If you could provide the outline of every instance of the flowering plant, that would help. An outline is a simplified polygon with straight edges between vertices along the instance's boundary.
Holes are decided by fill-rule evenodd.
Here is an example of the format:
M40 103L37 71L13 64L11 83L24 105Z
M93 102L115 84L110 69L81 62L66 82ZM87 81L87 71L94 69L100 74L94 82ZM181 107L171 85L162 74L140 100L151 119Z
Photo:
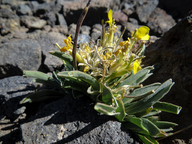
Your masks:
M167 94L174 83L170 79L163 83L155 83L144 86L141 83L148 78L152 74L153 66L150 66L143 68L141 64L143 57L144 59L145 44L144 40L149 40L149 27L143 26L133 32L131 37L124 41L120 41L123 34L123 31L119 37L115 35L118 29L112 16L113 14L112 10L109 10L108 15L108 28L105 28L104 23L102 21L103 27L101 37L94 44L92 41L79 44L78 50L76 51L77 39L78 31L76 34L75 42L73 42L70 34L67 39L63 40L66 46L62 47L56 44L60 51L52 51L49 53L62 59L66 70L61 72L53 72L53 77L43 73L35 71L24 71L24 76L34 77L36 82L55 86L60 89L65 91L72 90L72 93L75 98L82 95L88 95L95 103L94 109L99 112L111 116L115 116L118 121L122 122L122 127L129 129L131 131L139 137L145 144L158 143L155 138L164 137L171 135L172 127L176 126L177 124L171 122L159 121L159 119L156 115L163 111L176 114L179 114L181 107L168 103L158 101L166 94ZM21 103L32 102L46 99L58 96L58 97L62 96L62 93L58 91L48 90L41 90L34 94L28 96L21 101ZM88 4L83 13L84 17L88 9ZM137 42L141 42L138 47L134 47ZM78 22L82 22L83 18ZM79 25L77 29L81 26Z

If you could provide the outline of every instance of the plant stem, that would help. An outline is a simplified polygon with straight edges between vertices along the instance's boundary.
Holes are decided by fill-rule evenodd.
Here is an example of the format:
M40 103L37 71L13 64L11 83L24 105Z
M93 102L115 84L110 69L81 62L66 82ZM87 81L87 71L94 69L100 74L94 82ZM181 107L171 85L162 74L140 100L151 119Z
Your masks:
M80 29L80 28L85 17L88 11L89 6L91 2L91 0L89 0L86 6L82 12L78 20L76 30L74 41L73 49L72 53L73 57L73 67L77 70L78 70L77 67L76 51L77 47L77 42L78 36Z

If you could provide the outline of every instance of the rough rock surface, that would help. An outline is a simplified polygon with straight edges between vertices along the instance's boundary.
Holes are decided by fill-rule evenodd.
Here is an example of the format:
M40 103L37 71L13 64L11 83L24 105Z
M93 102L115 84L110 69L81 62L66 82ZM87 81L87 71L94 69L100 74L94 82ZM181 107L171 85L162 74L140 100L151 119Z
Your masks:
M5 43L4 45L0 46L0 78L3 78L9 76L18 75L22 75L22 71L25 70L38 70L39 66L40 68L41 60L41 48L38 42L34 40L30 39L27 39L23 40L13 41L9 43Z
M163 98L163 101L169 102L183 107L179 115L167 114L166 113L162 114L163 119L167 120L171 120L180 125L174 129L178 130L191 125L192 115L190 114L192 109L191 101L192 101L191 95L192 91L192 74L191 76L192 70L192 21L189 20L189 18L186 18L180 22L174 27L167 32L163 37L152 44L146 49L146 54L145 54L147 58L145 59L144 64L151 65L155 65L156 68L158 68L154 73L154 74L148 81L148 83L154 82L156 81L163 82L171 77L175 83L175 84L171 90L168 95ZM165 139L164 143L169 143L168 141L172 139L178 139L176 138L184 139L188 143L191 137L192 129L188 129L188 130L173 136L169 138Z
M49 51L57 51L58 49L56 45L54 44L57 43L62 47L66 45L64 44L63 40L67 38L67 37L59 33L53 32L49 32L51 33L41 33L38 39L38 41L41 47L42 51L43 54L45 58L44 57L44 61L43 63L47 69L48 71L52 71L56 69L54 68L61 69L63 64L62 60L50 54L49 55Z
M93 108L94 106L89 99L83 97L76 99L69 95L59 100L49 104L39 111L36 115L32 117L26 122L21 125L21 129L24 143L65 143L76 144L83 143L81 144L88 143L101 143L106 144L110 143L125 144L127 143L132 144L139 143L134 140L130 134L126 132L121 130L121 124L110 117L103 115L99 115Z
M149 19L148 20L147 26L151 28L151 29L155 36L156 35L160 35L165 33L166 32L176 24L172 17L169 15L163 10L159 8L156 8L152 13Z
M36 86L37 85L33 83L32 78L24 78L20 76L16 76L12 77L1 79L0 84L0 143L7 143L11 144L12 143L21 142L22 137L21 136L21 132L19 128L18 122L26 117L26 114L24 114L26 107L24 106L19 105L19 102L25 97L29 94L34 92Z

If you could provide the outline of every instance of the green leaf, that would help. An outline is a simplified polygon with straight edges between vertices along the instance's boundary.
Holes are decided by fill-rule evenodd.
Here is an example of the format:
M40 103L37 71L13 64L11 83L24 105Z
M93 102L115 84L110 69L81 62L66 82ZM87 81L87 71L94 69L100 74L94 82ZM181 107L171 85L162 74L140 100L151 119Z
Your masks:
M49 53L55 56L56 56L64 61L64 64L67 69L68 67L68 70L73 70L74 69L73 66L73 58L71 56L59 51L50 51Z
M149 93L153 90L155 90L162 84L158 83L153 83L155 84L148 85L141 88L136 89L131 93L127 96L132 96L137 98L138 96L139 98L146 95L147 94L151 94ZM125 105L128 104L134 100L136 99L134 98L123 98L123 102Z
M143 109L147 109L147 108L152 106L158 101L167 93L168 93L173 84L171 79L168 80L161 85L158 89L156 89L155 93L151 94L148 96L138 101L134 102L127 106L125 106L126 112L128 114L134 114L139 112L143 110Z
M167 112L177 114L179 114L182 108L182 107L169 103L165 102L157 102L157 103L153 105L154 109L156 109Z
M141 117L148 114L152 111L153 107L151 107L147 108L147 109L140 112L133 114L137 117Z
M158 114L162 112L163 111L157 110L152 110L149 114L142 116L145 117L150 117Z
M142 135L138 134L139 137L144 144L159 144L153 137L146 135Z
M88 83L92 86L95 91L100 91L100 85L98 81L93 77L87 74L80 71L66 71L58 73L59 78L60 77L67 78L76 78L86 82L87 83Z
M161 129L166 129L177 126L178 124L172 122L162 121L157 121L152 123L156 124L155 125Z
M26 77L33 77L35 82L40 83L47 85L53 85L59 88L61 87L60 83L55 79L52 77L44 73L37 71L23 71L23 76Z
M115 117L117 118L120 122L122 122L126 115L124 105L122 101L122 99L118 99L116 100L118 104L117 110L116 108L116 112L117 112L121 113Z
M96 106L95 104L94 109L100 113L102 113L110 116L114 116L119 114L120 113L116 113L116 108L102 103L96 103Z
M87 94L86 89L87 91L88 86L85 82L78 79L69 79L71 80L66 80L65 79L63 88L67 89L71 89L83 92L83 93Z
M142 124L149 132L151 136L155 136L161 133L161 130L153 123L149 120L145 118L141 118L142 122Z
M126 79L120 82L118 86L116 87L121 87L125 85L133 85L133 86L137 85L143 81L143 80L147 75L150 71L151 70L154 68L152 66L148 66L150 67L147 67L143 69L136 73L137 74L132 75Z
M44 89L46 90L41 90L29 95L30 96L25 97L21 102L20 100L20 104L23 104L28 102L31 103L33 102L37 102L50 99L63 97L65 95L62 93L57 91L51 90L50 90Z
M136 134L141 133L139 134L150 135L149 131L142 125L142 120L139 118L132 116L129 115L124 118L124 122L122 123L122 127L125 128L126 128L136 133Z
M112 103L113 94L109 87L108 87L105 85L103 85L103 90L102 97L102 101L106 104L111 105Z
M94 99L95 103L97 101L97 97L100 93L100 92L92 90L92 86L90 86L89 88L88 86L87 92L93 101Z

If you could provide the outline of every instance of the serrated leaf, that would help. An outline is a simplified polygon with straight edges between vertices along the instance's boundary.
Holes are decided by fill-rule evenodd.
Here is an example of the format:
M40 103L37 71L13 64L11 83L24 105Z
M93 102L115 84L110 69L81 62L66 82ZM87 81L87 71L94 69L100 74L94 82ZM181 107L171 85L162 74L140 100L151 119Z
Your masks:
M147 108L152 106L166 94L168 93L173 84L171 79L168 80L161 85L158 89L156 89L155 93L151 94L148 96L136 102L134 102L127 106L125 106L126 112L128 114L134 114L139 112L143 110L143 109L147 109Z
M81 80L84 81L92 86L95 91L99 91L100 89L100 85L98 81L93 77L87 74L80 71L66 71L58 73L59 78L60 77L67 78L76 78Z
M27 102L31 103L33 102L37 102L50 99L63 97L65 95L62 93L57 91L51 90L44 89L46 90L41 90L29 95L30 96L25 97L20 103L21 104L27 103Z
M154 106L154 109L156 109L167 112L177 114L179 114L182 108L182 107L169 103L165 102L156 102L158 103L154 104L153 108Z
M102 103L96 103L96 106L95 104L94 109L100 113L102 113L110 116L114 116L119 114L120 113L116 113L116 108L112 106L107 105Z
M60 88L62 86L56 81L58 80L56 80L52 77L44 73L37 71L23 71L23 76L26 77L33 77L35 82L41 83L47 85L53 85Z
M151 70L154 68L152 66L148 66L150 67L147 67L143 69L136 73L137 74L132 75L126 79L120 82L117 87L121 87L125 85L133 85L133 86L137 85L143 81L143 80L147 75L150 71Z

